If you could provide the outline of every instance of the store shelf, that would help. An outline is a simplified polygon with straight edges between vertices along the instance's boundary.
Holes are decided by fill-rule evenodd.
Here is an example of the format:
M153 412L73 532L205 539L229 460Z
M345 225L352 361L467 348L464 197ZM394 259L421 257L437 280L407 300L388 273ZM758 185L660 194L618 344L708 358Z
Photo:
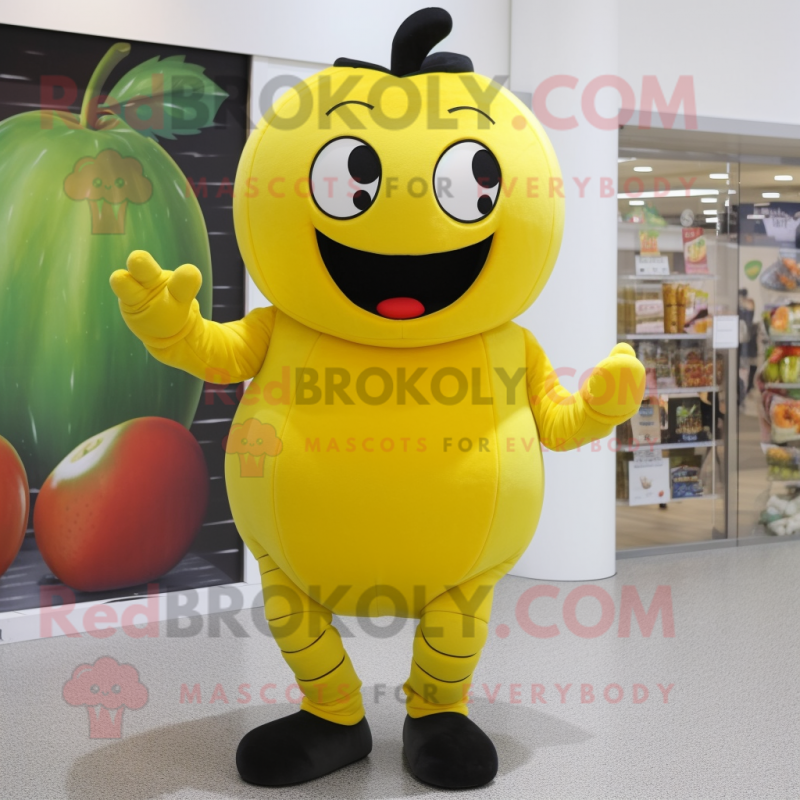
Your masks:
M632 445L618 445L618 452L650 452L658 449L665 450L686 449L711 448L722 444L721 440L679 443L650 444Z
M767 388L774 389L778 389L793 390L800 389L800 383L766 383L765 386Z
M770 333L769 336L770 341L778 343L779 342L800 342L800 333L792 334L776 334Z
M654 393L659 396L665 395L668 396L680 396L697 394L702 393L714 393L720 391L721 387L717 386L701 386L699 387L684 387L662 388L656 388Z
M654 275L643 276L626 274L628 275L619 275L620 280L631 281L670 282L689 282L693 281L698 282L713 281L717 280L717 275L711 274L684 274Z
M622 341L629 340L633 341L640 340L706 340L712 338L712 332L701 334L667 334L663 333L643 334L618 334L617 338ZM800 336L797 340L800 341Z
M705 494L697 497L671 498L665 502L668 504L671 503L678 503L690 501L711 500L720 499L721 496L717 494ZM630 507L630 504L628 500L617 500L616 502L618 506ZM659 505L658 503L648 504L649 505ZM645 507L643 506L633 506L636 507Z

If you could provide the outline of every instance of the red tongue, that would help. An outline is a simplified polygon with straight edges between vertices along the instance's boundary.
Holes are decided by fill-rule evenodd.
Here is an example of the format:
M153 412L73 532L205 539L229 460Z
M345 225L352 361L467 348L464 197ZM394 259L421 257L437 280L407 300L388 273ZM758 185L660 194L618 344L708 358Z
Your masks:
M422 303L415 299L406 297L395 297L380 302L377 306L377 311L382 317L393 319L409 319L418 317L424 314L425 309Z

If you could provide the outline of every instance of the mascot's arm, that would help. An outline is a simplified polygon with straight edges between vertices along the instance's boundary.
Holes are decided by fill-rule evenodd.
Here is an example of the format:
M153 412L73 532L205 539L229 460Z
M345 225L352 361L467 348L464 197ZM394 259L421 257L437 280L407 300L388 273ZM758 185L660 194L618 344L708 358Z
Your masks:
M234 383L254 377L259 371L265 359L275 320L275 307L256 309L241 320L222 325L202 318L196 296L202 284L202 275L193 265L184 265L173 271L162 270L149 253L135 250L128 258L126 270L117 270L110 276L111 287L119 299L120 310L127 325L155 358L166 364L183 370L203 380L218 384Z
M551 450L570 450L610 434L614 428L634 415L639 407L644 393L645 381L644 367L636 358L633 350L628 344L618 344L612 350L611 355L600 363L578 392L571 394L561 386L548 358L532 334L525 330L526 348L526 374L529 400L542 443Z

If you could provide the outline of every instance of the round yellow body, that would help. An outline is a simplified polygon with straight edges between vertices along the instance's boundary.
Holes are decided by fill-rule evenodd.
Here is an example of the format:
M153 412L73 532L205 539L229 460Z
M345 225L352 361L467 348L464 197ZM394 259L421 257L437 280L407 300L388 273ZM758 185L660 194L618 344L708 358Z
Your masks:
M325 600L338 590L330 609L340 614L416 616L425 604L449 588L519 555L531 540L540 513L543 490L542 454L523 379L511 394L503 380L525 367L524 331L512 323L446 344L419 348L379 348L346 341L315 331L278 312L266 363L242 399L234 422L257 421L273 425L281 442L280 453L250 462L248 454L227 453L226 478L232 510L241 535L255 552L267 551L291 580L305 592ZM352 401L350 405L330 387L343 374L351 379L342 393ZM423 368L413 387L426 404L399 385ZM305 369L305 388L297 388L297 368Z

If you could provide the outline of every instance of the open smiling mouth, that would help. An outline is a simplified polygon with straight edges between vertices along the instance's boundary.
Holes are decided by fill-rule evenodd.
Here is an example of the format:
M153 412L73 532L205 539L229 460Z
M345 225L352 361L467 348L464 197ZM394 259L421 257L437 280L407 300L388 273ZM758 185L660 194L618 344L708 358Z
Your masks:
M482 269L491 247L492 236L470 246L450 251L420 255L383 255L351 248L335 241L316 230L318 247L327 270L338 287L352 303L372 313L390 319L412 319L430 314L449 306L464 294L475 281Z

